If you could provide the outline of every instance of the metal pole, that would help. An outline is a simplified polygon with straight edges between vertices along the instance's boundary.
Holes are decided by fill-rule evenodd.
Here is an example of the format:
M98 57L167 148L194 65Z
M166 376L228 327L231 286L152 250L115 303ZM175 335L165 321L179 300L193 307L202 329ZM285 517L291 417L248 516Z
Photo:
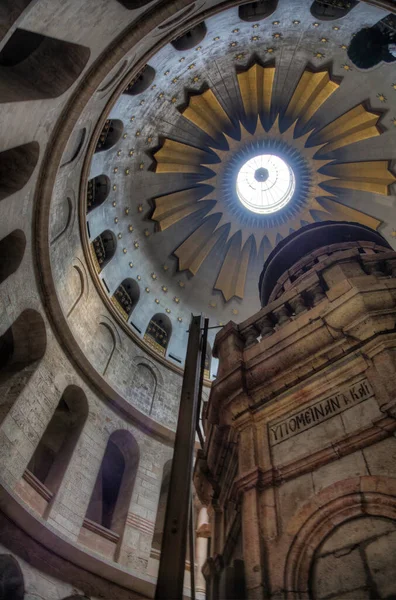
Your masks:
M193 495L193 491L191 488L190 499L190 517L189 522L190 526L189 533L190 562L190 568L191 590L191 600L195 600L196 596L195 591L195 539L194 514Z
M199 383L198 400L197 413L196 428L200 443L202 450L204 446L204 440L203 435L200 424L201 411L202 399L202 392L204 375L206 354L207 340L208 335L209 319L205 317L202 338L201 348L202 346L201 357L200 374Z
M202 316L193 316L191 321L179 411L166 511L159 569L155 599L160 600L181 600L183 596L183 586L190 507L191 484L196 424L201 356L201 338Z

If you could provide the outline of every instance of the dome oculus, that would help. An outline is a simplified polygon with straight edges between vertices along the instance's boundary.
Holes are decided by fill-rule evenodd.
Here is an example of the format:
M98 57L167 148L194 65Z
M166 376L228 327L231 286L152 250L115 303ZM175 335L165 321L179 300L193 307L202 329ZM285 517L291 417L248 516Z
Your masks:
M236 187L237 195L241 203L249 210L258 214L270 214L279 211L288 204L294 194L296 185L294 172L290 166L282 159L278 156L271 154L260 154L250 159L242 165L238 173L236 183Z

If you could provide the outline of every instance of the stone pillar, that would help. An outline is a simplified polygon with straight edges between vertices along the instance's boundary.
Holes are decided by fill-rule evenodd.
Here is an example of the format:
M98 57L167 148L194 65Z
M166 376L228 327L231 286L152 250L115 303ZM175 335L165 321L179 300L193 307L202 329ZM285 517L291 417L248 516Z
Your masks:
M248 599L261 600L264 596L262 572L262 562L260 544L260 525L258 511L258 501L256 488L251 488L243 493L242 510L242 531L243 553L245 565L246 591L246 596Z
M208 539L210 536L210 529L208 512L206 507L202 507L199 512L198 517L196 536L196 544L195 557L197 566L196 583L196 592L204 594L206 593L206 582L202 570L207 558L208 548Z

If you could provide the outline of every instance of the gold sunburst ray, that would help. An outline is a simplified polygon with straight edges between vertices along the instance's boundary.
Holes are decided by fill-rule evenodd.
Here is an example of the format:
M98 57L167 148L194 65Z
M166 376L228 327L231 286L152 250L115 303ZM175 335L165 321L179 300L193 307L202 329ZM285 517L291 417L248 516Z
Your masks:
M227 243L222 266L214 287L221 290L226 301L236 295L242 299L249 259L264 246L271 249L292 230L321 219L354 220L376 229L380 221L358 210L347 207L339 202L338 190L347 189L386 194L396 179L389 169L388 161L367 161L363 163L339 163L333 158L326 158L333 150L382 134L377 122L381 116L366 109L361 103L321 129L309 128L309 121L341 84L332 80L327 70L319 72L304 71L287 106L277 114L266 130L262 120L268 123L272 110L272 97L275 68L255 65L237 76L246 117L252 125L249 129L244 124L228 114L211 89L191 97L182 115L213 140L214 144L201 149L167 139L154 156L158 173L187 173L196 178L196 185L206 184L193 193L189 190L168 194L154 199L156 207L151 217L164 229L194 213L206 204L205 220L175 252L179 259L179 269L187 268L194 275L221 236ZM246 160L262 147L269 152L277 150L286 151L299 170L299 198L293 199L286 211L268 216L248 215L235 199L235 190L230 190L229 173L239 163L234 160ZM280 113L285 115L284 129ZM181 255L187 251L188 260Z

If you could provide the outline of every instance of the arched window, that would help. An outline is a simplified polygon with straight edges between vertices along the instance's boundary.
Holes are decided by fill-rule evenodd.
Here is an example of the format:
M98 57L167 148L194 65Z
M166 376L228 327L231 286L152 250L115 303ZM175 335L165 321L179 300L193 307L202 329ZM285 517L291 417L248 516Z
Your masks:
M278 0L258 0L254 2L250 2L239 7L238 11L239 17L241 20L249 22L255 21L259 21L271 15L276 9L278 4Z
M39 155L39 145L36 141L25 144L0 152L0 201L23 188L31 177L37 163Z
M122 134L123 130L123 124L121 120L115 119L107 119L105 123L96 146L95 152L98 152L107 150L114 146L120 138Z
M164 464L161 486L154 529L154 533L152 547L157 550L161 551L162 540L164 528L166 507L168 494L169 490L172 461L171 459Z
M39 33L17 28L8 40L0 52L0 103L5 103L48 98L55 98L64 93L78 78L88 62L90 51L87 47L43 35ZM13 6L19 3L13 2Z
M156 72L154 68L146 64L145 66L135 77L128 85L124 92L126 94L134 96L140 94L148 89L152 83L155 77Z
M19 268L24 255L26 244L26 237L22 230L15 230L0 241L0 284L2 283Z
M178 37L171 42L172 46L178 51L185 51L193 48L202 42L206 35L207 31L206 24L203 22L197 25L187 32L179 37Z
M139 448L132 434L124 430L119 430L111 434L107 444L105 452L86 514L86 519L116 533L120 536L124 529L139 461Z
M57 492L80 435L88 414L88 406L86 397L83 391L75 385L71 385L66 388L42 437L28 465L28 469L53 495Z
M11 554L0 554L0 600L23 600L25 595L24 580L22 572L18 562Z
M88 181L87 190L87 211L88 213L102 204L107 199L110 189L110 180L107 176L102 174Z
M145 333L144 338L147 344L153 348L158 353L164 356L171 336L172 330L170 319L164 314L156 313L151 319Z
M210 378L211 366L212 351L209 343L207 343L205 354L204 375L204 377L208 379Z
M346 15L358 4L358 0L315 0L312 4L310 9L312 16L320 20L333 20L342 18Z
M139 300L140 294L139 284L134 279L129 278L123 280L116 290L112 298L113 303L126 321L130 317Z
M0 424L4 420L17 397L21 392L38 365L38 361L43 357L46 349L46 331L44 322L40 314L36 310L26 309L0 338Z
M109 262L115 254L117 245L117 241L116 237L112 231L108 230L104 230L98 237L94 239L91 245L93 251L93 255L97 272L100 272Z

